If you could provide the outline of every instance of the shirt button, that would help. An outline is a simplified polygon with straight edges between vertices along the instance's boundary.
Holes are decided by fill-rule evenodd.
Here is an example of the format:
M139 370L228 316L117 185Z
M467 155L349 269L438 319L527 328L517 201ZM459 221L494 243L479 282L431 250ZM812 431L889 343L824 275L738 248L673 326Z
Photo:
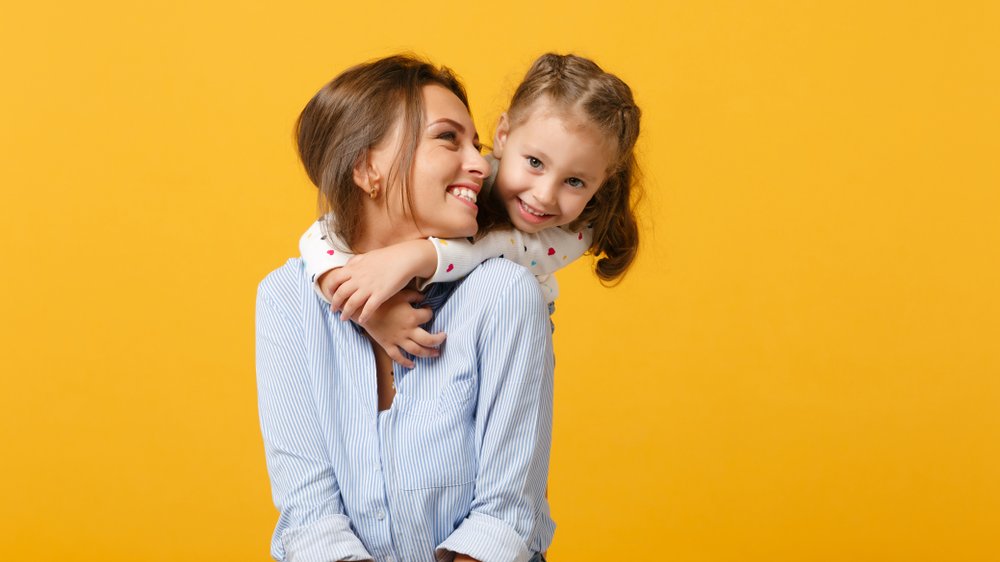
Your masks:
M385 512L381 509L377 511L376 514L377 519L381 521L382 520L385 518Z

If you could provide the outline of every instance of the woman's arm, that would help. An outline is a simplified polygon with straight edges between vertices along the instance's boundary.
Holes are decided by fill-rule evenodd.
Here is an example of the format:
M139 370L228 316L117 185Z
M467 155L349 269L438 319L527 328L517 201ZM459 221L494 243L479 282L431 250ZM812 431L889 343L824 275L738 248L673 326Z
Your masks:
M593 231L590 227L580 232L574 232L556 226L530 235L515 229L496 230L487 234L478 240L468 239L432 239L437 255L436 269L427 282L453 281L468 275L474 268L487 259L497 257L503 257L523 266L536 276L551 274L579 258L591 247Z
M271 554L276 560L368 560L372 558L351 528L342 503L340 492L318 422L307 363L306 338L301 325L301 282L287 266L268 276L259 286L256 311L256 364L260 421L274 502L281 513L272 543Z
M532 552L539 552L548 548L554 526L550 518L545 494L551 441L553 382L553 352L548 316L536 282L528 273L502 260L493 260L477 270L475 276L500 274L510 284L489 296L492 302L486 310L479 342L479 386L475 423L479 462L471 513L438 548L470 556L479 560L528 560Z

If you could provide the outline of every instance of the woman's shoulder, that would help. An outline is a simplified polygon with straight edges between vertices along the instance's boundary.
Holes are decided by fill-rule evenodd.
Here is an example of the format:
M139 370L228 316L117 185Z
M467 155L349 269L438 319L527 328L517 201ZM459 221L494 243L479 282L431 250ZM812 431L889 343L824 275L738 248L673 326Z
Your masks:
M541 309L545 308L545 302L535 278L526 268L509 260L501 258L493 258L485 261L473 270L462 282L463 291L468 292L471 297L479 301L488 302L499 300L515 300L524 306L530 308L534 305Z
M305 278L304 262L298 258L291 258L285 264L269 273L258 285L258 299L266 300L276 307L283 308L300 303L302 299L303 287L309 288Z

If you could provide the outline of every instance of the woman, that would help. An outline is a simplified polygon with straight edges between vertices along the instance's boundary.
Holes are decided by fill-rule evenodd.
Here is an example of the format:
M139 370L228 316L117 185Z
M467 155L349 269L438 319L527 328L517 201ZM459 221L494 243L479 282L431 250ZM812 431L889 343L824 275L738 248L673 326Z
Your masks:
M279 560L339 560L432 561L437 560L526 561L548 548L554 528L544 496L551 434L553 365L548 317L536 283L528 271L504 260L490 260L459 283L432 285L423 299L434 315L431 330L448 333L439 358L417 357L412 371L394 364L359 326L339 319L315 293L297 258L270 274L260 285L257 304L257 350L259 409L274 500L281 513L272 541L272 556ZM309 102L298 121L300 159L332 211L337 233L356 254L426 235L447 238L472 236L476 231L476 206L468 192L478 192L490 169L481 155L464 88L448 71L408 57L397 56L354 67L334 79ZM432 316L428 309L412 309L424 322ZM418 300L411 291L396 298Z

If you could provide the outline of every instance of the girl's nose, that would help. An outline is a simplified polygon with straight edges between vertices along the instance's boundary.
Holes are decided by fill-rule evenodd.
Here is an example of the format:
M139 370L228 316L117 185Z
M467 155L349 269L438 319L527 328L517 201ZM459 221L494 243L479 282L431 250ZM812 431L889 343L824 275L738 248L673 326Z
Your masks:
M532 193L533 197L539 204L544 206L546 210L551 211L555 203L558 189L558 185L548 181L542 181Z

